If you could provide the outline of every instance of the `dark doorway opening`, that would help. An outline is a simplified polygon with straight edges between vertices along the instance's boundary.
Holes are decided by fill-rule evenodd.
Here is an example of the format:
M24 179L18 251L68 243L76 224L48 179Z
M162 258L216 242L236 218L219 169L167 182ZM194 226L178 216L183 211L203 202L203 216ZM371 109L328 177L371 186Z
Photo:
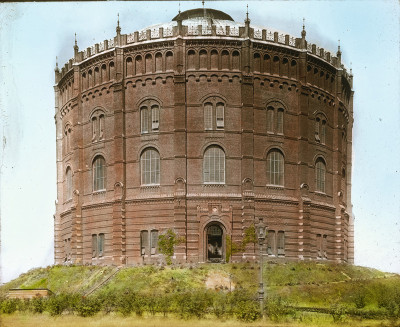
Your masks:
M207 229L207 260L210 262L222 262L223 260L223 231L221 227L220 226L215 224L216 225L210 225Z

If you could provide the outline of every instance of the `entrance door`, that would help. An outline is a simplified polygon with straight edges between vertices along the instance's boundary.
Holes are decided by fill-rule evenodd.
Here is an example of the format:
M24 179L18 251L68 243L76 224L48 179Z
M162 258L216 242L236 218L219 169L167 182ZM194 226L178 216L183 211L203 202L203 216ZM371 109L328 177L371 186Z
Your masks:
M207 229L207 260L211 262L219 262L223 261L223 242L222 235L223 237L223 232L221 227L217 225L210 225Z

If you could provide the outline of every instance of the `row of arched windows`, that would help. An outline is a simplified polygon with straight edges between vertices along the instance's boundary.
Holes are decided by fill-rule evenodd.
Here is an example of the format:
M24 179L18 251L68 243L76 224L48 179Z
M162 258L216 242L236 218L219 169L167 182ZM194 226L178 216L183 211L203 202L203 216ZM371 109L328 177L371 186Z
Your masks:
M187 70L205 70L209 69L214 70L240 70L240 56L238 51L234 51L230 54L228 50L224 50L220 53L214 49L209 52L204 49L197 51L192 49L187 52Z
M335 80L334 75L329 74L329 72L325 72L324 70L321 70L316 67L311 67L313 66L309 65L307 67L307 82L311 84L315 85L328 91L328 92L332 92L334 87L334 82Z
M173 62L173 55L172 51L168 51L164 56L161 52L156 53L153 60L153 55L149 53L142 57L142 55L137 55L134 57L128 57L125 62L126 62L125 72L126 76L144 74L167 71L173 71L174 67Z
M291 60L285 57L281 59L280 57L276 55L272 57L268 54L263 55L257 52L253 54L253 71L255 72L271 74L279 75L288 77L293 78L297 78L298 73L297 72L297 61L293 59Z
M82 90L87 89L114 79L115 72L115 68L113 60L107 64L103 64L99 67L91 68L86 72L82 72L81 88Z
M203 180L204 184L225 184L226 167L225 164L226 159L224 150L219 145L211 145L204 150L203 159ZM160 153L154 148L150 147L145 149L140 156L141 185L160 185ZM284 186L284 156L280 150L276 149L271 149L267 155L267 175L268 185L275 186ZM92 165L93 187L93 191L101 191L106 189L106 162L103 156L99 155L94 158ZM325 161L319 156L315 164L315 187L317 192L325 192L326 168ZM66 174L66 200L72 198L72 172L70 167L67 167Z

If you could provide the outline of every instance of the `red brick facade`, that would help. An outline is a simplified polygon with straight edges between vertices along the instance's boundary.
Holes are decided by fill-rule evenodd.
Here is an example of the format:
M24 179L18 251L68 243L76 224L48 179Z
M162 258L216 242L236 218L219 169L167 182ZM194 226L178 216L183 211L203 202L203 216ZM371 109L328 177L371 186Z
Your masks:
M351 210L351 169L353 109L352 76L342 67L340 49L335 57L305 40L305 30L300 39L252 27L248 19L244 24L234 23L225 13L216 26L208 17L209 25L194 26L197 10L182 13L172 22L153 29L122 35L118 26L116 37L80 52L75 44L75 56L60 71L56 68L55 98L56 102L58 197L55 218L55 262L127 265L160 261L155 242L158 235L171 228L186 241L175 248L174 261L179 262L202 262L213 259L209 248L215 243L217 257L225 258L228 236L236 243L241 241L245 232L259 217L263 218L270 236L267 255L288 259L323 259L353 263L353 220ZM231 260L252 260L256 258L254 244L248 244L244 252L234 254ZM207 14L219 18L220 12L207 9Z

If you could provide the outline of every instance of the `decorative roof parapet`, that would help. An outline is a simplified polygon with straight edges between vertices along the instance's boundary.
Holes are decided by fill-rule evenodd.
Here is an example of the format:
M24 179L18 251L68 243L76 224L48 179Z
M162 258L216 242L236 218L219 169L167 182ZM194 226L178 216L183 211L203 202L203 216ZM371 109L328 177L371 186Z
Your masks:
M101 42L89 47L82 51L79 51L75 35L74 56L74 62L79 63L97 54L111 50L117 46L129 46L153 40L161 40L180 36L188 38L201 36L239 38L248 37L256 42L263 42L274 43L302 50L314 55L340 69L344 70L344 76L349 79L348 75L341 62L340 42L335 58L330 52L326 51L314 44L308 43L305 39L306 33L303 19L303 29L301 33L301 38L296 38L290 35L255 26L251 27L247 11L245 23L237 23L232 20L212 19L213 10L207 9L207 14L211 17L202 17L208 19L189 19L182 20L186 12L180 14L175 17L173 21L165 24L160 24L128 34L120 34L119 17L116 29L117 33L116 37ZM72 64L67 66L60 71L59 81L60 81L67 71L72 68Z

